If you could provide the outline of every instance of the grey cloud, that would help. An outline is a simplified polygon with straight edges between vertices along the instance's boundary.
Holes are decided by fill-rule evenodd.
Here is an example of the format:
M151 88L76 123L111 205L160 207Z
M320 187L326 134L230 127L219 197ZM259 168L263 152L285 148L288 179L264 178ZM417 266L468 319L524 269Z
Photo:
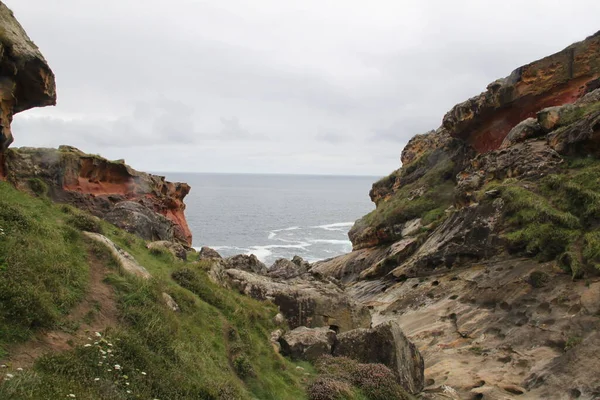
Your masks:
M314 138L318 141L336 145L342 143L343 143L355 140L350 136L341 134L336 132L328 131L323 131L318 133Z
M411 136L439 127L443 114L455 104L481 92L489 82L509 74L512 69L556 51L596 31L600 2L590 0L573 0L568 7L559 2L510 0L404 1L376 0L367 8L361 0L338 0L303 3L301 12L288 2L266 0L256 3L239 0L194 2L187 0L115 0L93 1L69 0L5 0L48 60L58 79L58 107L30 111L14 120L16 144L53 146L65 143L83 146L84 150L128 159L140 168L193 171L387 174L399 166L399 153ZM566 21L579 21L566 29L555 29Z

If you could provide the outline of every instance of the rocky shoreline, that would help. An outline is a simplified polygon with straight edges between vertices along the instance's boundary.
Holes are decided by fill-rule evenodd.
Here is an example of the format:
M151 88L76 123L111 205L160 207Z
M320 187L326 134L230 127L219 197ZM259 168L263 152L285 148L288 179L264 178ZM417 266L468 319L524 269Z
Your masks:
M308 360L331 370L330 359L353 360L352 369L379 368L379 375L368 369L370 376L389 376L411 394L430 399L599 398L600 304L600 125L600 32L557 53L519 68L507 77L491 83L484 92L456 106L443 117L441 128L413 137L401 153L401 168L374 184L370 195L377 209L356 222L349 234L354 250L348 254L309 265L300 258L278 261L269 269L253 256L240 255L223 259L216 251L203 247L190 267L180 269L170 277L185 290L201 270L216 284L278 307L277 323L288 327L271 332L272 347L292 359ZM10 125L14 113L56 103L54 76L46 61L6 6L0 3L0 22L4 28L0 41L0 123L0 179L23 191L84 210L146 240L149 251L161 255L164 250L183 260L190 259L192 237L185 218L184 198L191 188L186 184L169 182L163 177L136 171L121 161L111 161L64 145L58 149L8 148L13 139ZM150 280L151 274L106 237L86 231L87 236L108 246L137 277ZM354 378L324 375L314 381L311 388L346 387ZM179 313L179 305L164 292L169 309Z

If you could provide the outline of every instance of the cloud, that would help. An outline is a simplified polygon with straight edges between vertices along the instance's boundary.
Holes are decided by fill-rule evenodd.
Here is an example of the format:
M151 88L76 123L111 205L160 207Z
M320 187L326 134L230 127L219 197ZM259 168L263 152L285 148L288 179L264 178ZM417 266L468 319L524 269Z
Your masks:
M242 0L192 2L188 0L105 0L101 2L29 0L6 0L57 74L58 107L31 110L14 118L15 145L54 146L65 143L83 146L86 151L125 158L144 168L155 170L335 173L385 175L398 167L401 148L412 136L438 127L445 112L455 104L481 92L489 82L509 74L515 68L559 50L595 32L600 1L573 0L567 8L560 2L509 0L406 1L376 0L367 8L361 0L306 1L301 3L263 0L258 4ZM579 21L567 30L555 29L567 21Z

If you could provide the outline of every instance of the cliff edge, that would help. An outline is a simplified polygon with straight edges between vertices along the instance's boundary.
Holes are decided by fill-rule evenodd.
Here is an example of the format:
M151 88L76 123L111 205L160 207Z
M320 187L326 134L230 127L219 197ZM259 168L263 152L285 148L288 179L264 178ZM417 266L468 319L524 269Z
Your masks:
M425 361L425 398L490 399L521 398L591 399L600 397L599 361L596 355L600 348L600 149L600 32L560 52L515 70L509 77L491 83L485 92L454 107L444 116L441 128L413 137L401 153L402 167L374 184L370 195L377 209L357 221L349 233L354 252L314 264L310 272L339 279L350 296L371 311L374 326L394 320L419 349Z

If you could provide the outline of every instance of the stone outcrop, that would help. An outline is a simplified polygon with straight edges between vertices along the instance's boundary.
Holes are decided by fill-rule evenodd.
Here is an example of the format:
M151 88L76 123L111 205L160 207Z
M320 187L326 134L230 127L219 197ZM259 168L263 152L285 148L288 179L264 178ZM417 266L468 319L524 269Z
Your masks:
M284 334L279 340L281 347L281 354L299 360L314 361L325 355L330 355L336 340L336 333L327 327L313 328L309 328L302 326Z
M408 340L397 323L389 321L370 329L357 329L337 335L335 346L332 355L337 356L344 356L358 361L362 363L380 363L385 365L395 372L399 379L399 383L407 390L412 393L421 392L424 386L424 361L416 346Z
M118 264L125 272L139 277L145 279L150 279L151 275L147 270L136 261L134 257L122 249L109 239L101 234L90 232L84 232L85 235L92 240L97 242L107 248L110 252L112 256Z
M182 260L187 260L187 253L185 248L179 243L167 241L156 241L147 244L147 248L152 251L166 251L170 253L174 256Z
M215 250L209 247L205 246L203 246L200 251L198 255L198 259L199 261L206 260L218 260L222 259L221 255Z
M305 274L292 278L273 278L261 272L248 271L244 266L240 269L235 268L226 260L214 260L208 274L214 282L259 300L268 300L278 306L288 325L292 329L302 326L310 328L328 327L340 332L370 326L371 320L367 308L350 299L336 281L332 279L322 279L310 273Z
M267 267L253 254L249 255L241 254L226 258L224 264L226 268L228 268L255 273L261 275L265 275L267 272Z
M480 152L490 151L498 148L511 130L522 121L535 116L538 111L548 107L572 103L587 93L597 88L600 72L600 31L582 42L576 43L557 53L514 70L507 78L497 80L489 85L486 91L456 106L444 116L443 125L453 137L462 139Z
M354 247L352 253L315 263L310 272L338 280L348 296L369 309L376 329L392 320L419 350L425 363L423 399L461 398L596 398L599 394L600 380L594 372L600 367L595 353L598 345L600 284L600 230L600 186L597 179L600 168L600 32L554 55L520 68L508 77L492 83L484 93L454 107L444 118L441 128L412 138L402 153L402 167L373 185L370 196L377 209L356 222L349 235ZM372 330L366 329L337 334L333 353L366 360L384 345L371 349L370 344L379 341L357 338Z
M9 149L6 154L6 179L19 189L34 192L40 182L47 187L47 194L52 200L62 203L66 203L89 212L145 239L154 241L159 240L175 241L191 246L192 236L184 216L185 206L183 200L190 190L188 184L167 182L164 177L136 171L121 161L111 161L96 155L86 154L72 147L62 146L57 149L31 148Z
M56 104L56 92L54 75L38 48L30 39L11 11L4 4L0 2L0 138L0 179L4 176L2 154L12 142L11 122L14 114L35 107L41 107Z

